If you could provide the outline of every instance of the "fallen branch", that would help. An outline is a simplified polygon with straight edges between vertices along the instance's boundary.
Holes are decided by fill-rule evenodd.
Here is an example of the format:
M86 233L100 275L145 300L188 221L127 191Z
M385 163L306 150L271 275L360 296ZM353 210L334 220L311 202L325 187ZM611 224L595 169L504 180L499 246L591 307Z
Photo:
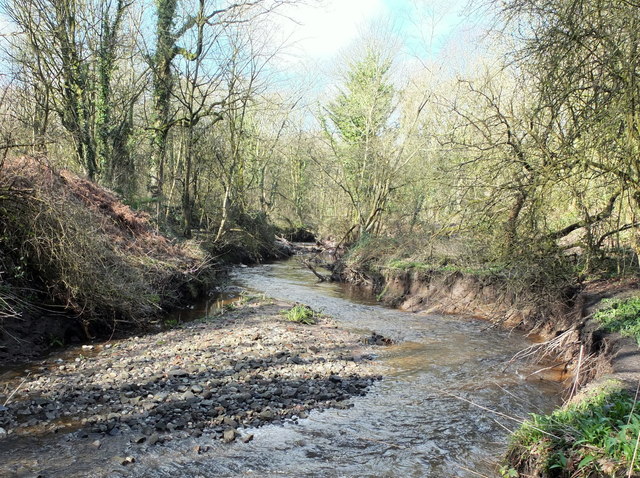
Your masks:
M316 271L309 261L304 260L300 261L310 270L311 270L318 279L322 282L328 281L329 279L328 277L324 276Z

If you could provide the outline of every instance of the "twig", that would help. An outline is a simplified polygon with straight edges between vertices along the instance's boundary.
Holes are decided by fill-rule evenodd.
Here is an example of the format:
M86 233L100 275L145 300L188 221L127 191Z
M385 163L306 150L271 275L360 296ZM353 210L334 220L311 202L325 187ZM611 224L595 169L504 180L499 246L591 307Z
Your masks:
M576 369L574 381L571 390L569 397L569 399L573 398L573 397L577 391L578 386L580 377L580 372L582 365L583 355L584 349L584 345L581 345L579 355L577 368Z
M18 386L8 397L5 401L3 405L4 406L6 406L14 395L15 395L26 381L30 374L29 372L27 375L28 376L24 378Z
M475 475L485 478L491 478L486 475L480 473L476 471L470 469L462 465L458 465L460 464L456 465L461 469L465 471L469 472Z
M488 408L474 402L465 398L457 396L449 392L444 391L445 394L457 399L463 401L483 410L516 422L522 424L526 421L520 418L516 418L494 410ZM557 439L561 438L557 436L530 424L532 428L544 434L552 437Z
M316 271L314 267L307 261L302 260L304 261L301 261L308 269L312 271L315 276L322 282L323 282L327 281L327 277L324 276Z
M634 398L634 402L631 410L629 416L628 420L627 425L629 425L634 412L640 390L640 381L639 379L638 384Z
M552 369L558 366L559 365L555 364L547 367L544 367L531 373L525 377L527 378L550 369Z
M515 354L507 364L507 365L519 360L526 359L539 354L539 359L559 349L563 349L568 345L566 341L576 329L572 327L556 337L550 340L540 343L532 345Z
M628 474L628 478L632 477L634 465L637 455L638 447L640 443L640 431L639 431L634 450L633 456L629 467ZM631 412L630 412L627 424L627 426L630 422L634 412L640 390L640 380L637 387Z
M634 465L637 455L638 447L640 443L640 433L639 431L638 436L636 442L632 459L629 467L628 474L628 478L632 478Z

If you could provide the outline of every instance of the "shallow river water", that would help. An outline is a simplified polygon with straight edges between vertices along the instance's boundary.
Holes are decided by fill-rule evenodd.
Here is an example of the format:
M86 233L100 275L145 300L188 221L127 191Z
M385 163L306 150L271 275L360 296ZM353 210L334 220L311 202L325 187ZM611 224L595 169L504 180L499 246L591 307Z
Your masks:
M311 273L294 260L238 270L234 276L235 282L245 288L274 297L301 302L335 317L341 326L365 332L374 331L397 341L396 345L379 348L378 360L387 368L386 378L375 385L367 396L354 400L354 408L312 414L310 419L280 427L265 427L257 431L250 450L229 448L220 455L215 466L222 473L235 472L250 476L434 477L497 476L496 463L506 448L507 431L517 427L517 421L531 413L548 411L558 404L559 384L532 374L542 366L522 363L505 365L519 351L532 343L521 335L488 327L486 322L465 317L415 314L383 307L358 293L358 289L335 283L319 283Z
M395 341L394 345L374 348L385 379L375 383L366 396L352 399L353 408L310 413L308 418L282 425L270 425L248 431L256 436L250 443L223 444L218 441L192 438L171 442L161 447L152 447L130 467L114 469L99 463L99 456L92 457L90 445L51 439L29 439L16 443L12 453L49 466L55 461L58 469L68 468L70 476L96 476L164 478L195 477L450 477L499 476L495 465L507 447L507 436L529 412L549 412L559 401L560 384L536 372L544 366L524 363L508 363L516 353L532 343L519 334L493 328L486 322L466 317L417 314L386 308L363 296L359 289L335 283L318 283L314 275L294 258L289 261L238 269L232 275L235 285L258 294L304 303L335 318L340 326L368 336L374 331ZM127 439L104 440L102 455L119 454ZM207 315L216 304L196 309L189 315ZM204 455L197 452L205 442L210 449Z

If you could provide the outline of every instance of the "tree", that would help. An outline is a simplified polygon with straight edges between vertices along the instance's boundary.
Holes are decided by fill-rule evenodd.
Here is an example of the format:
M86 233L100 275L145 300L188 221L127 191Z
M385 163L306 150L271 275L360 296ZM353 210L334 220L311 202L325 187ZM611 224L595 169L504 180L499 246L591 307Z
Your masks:
M117 46L122 18L130 3L118 0L113 9L110 0L65 0L61 1L43 0L28 0L24 1L5 0L2 5L4 11L20 29L21 33L13 45L13 60L21 66L33 89L36 100L33 122L34 136L43 138L49 123L49 112L53 109L58 115L62 125L71 135L78 160L85 169L90 179L95 180L108 166L110 155L108 143L111 136L111 79L115 66Z
M640 206L640 103L640 4L636 1L603 0L598 2L585 0L508 0L497 5L519 41L516 57L522 69L528 72L536 89L535 98L539 109L553 119L553 133L558 140L556 148L550 152L550 158L561 167L578 175L588 171L621 188L614 200L628 197L636 209ZM636 221L633 214L622 226L623 230L633 228ZM588 214L592 218L599 218L601 214Z
M370 46L365 49L364 56L351 64L345 78L344 89L340 91L336 99L325 108L325 115L322 119L324 130L336 159L338 169L335 173L327 171L332 178L348 196L352 204L359 236L374 231L379 224L380 218L393 187L392 183L393 171L383 153L383 142L390 126L389 122L394 109L393 101L394 90L389 78L392 59Z

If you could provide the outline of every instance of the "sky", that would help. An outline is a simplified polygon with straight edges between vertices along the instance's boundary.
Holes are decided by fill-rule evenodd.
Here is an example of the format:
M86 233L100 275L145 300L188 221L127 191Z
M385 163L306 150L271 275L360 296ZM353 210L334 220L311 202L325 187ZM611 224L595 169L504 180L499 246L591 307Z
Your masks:
M286 10L281 23L283 35L288 37L291 44L288 50L291 57L312 59L320 61L334 58L352 43L373 23L384 24L398 35L406 53L423 59L438 55L447 43L459 35L477 26L481 19L468 5L468 0L324 0L321 5L311 4L293 6Z
M287 45L278 57L279 69L286 72L287 82L304 83L306 91L315 90L322 94L325 85L335 82L336 72L342 62L342 58L359 38L376 26L392 33L398 52L395 66L403 70L414 70L437 61L463 64L461 57L471 57L478 44L478 36L487 26L488 20L474 8L471 0L316 0L315 4L310 0L309 4L290 6L283 11L278 23L278 30Z

